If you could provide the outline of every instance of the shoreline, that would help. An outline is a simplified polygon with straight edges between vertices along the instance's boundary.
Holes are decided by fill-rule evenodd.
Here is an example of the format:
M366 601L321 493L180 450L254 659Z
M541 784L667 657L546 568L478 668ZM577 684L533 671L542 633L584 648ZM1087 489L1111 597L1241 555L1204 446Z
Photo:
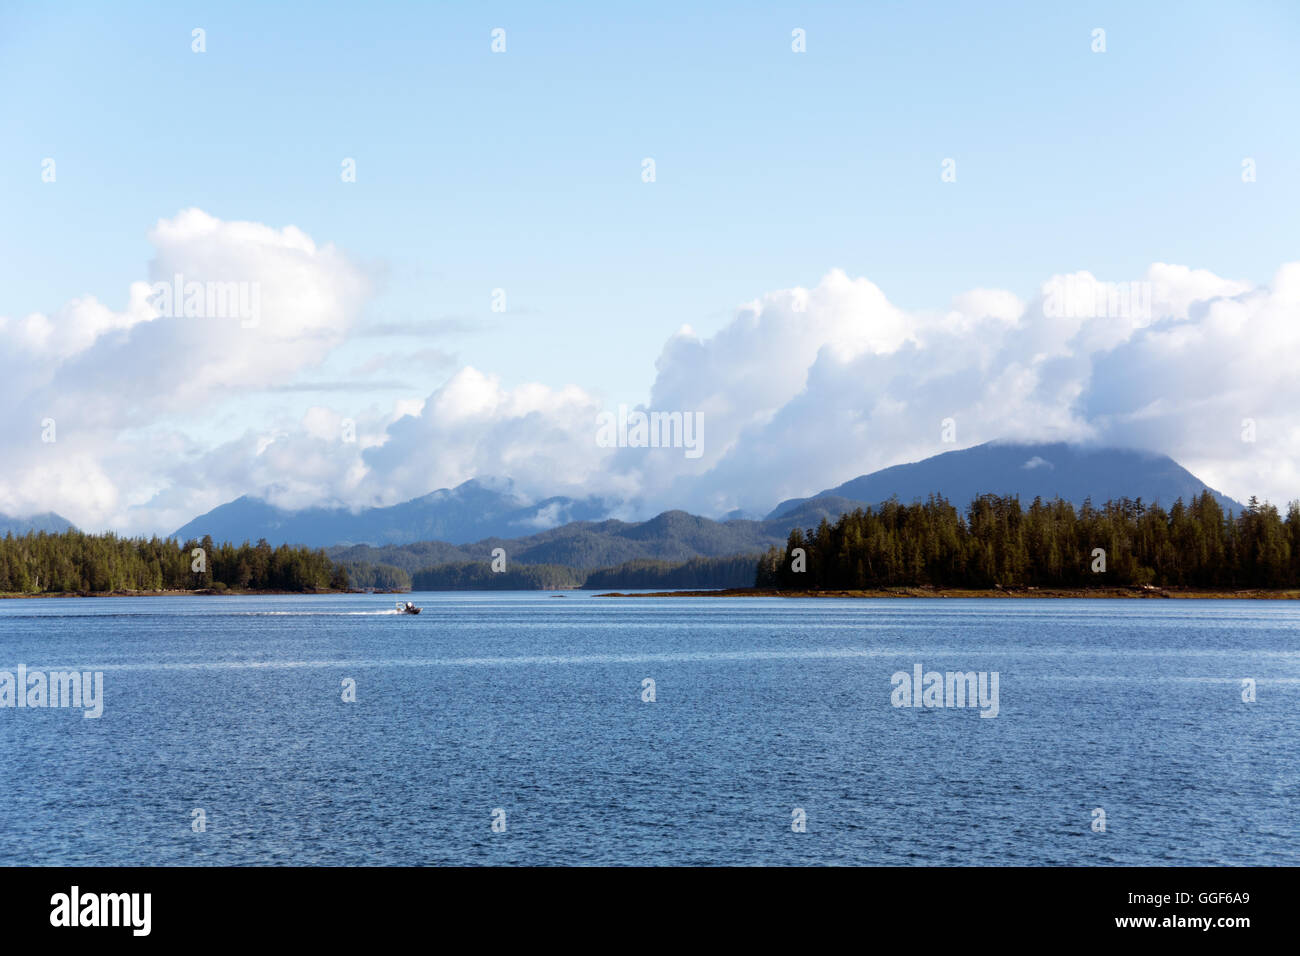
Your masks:
M1300 590L1292 589L1271 590L1259 589L1225 590L1186 588L1146 588L1136 586L1100 588L1010 588L976 589L922 587L907 587L867 590L828 590L824 591L745 588L667 591L635 593L611 592L599 594L595 597L754 597L867 599L902 598L1081 599L1185 599L1217 600L1228 599L1259 600L1300 600Z
M149 590L145 591L125 590L102 592L63 592L29 593L10 592L0 593L0 600L17 599L72 598L164 597L177 596L210 596L215 597L236 596L319 596L357 594L387 594L410 593L406 591L375 591L371 592L344 590L289 591L285 590L251 590L230 588L225 590L201 589Z
M858 590L789 590L742 588L625 592L617 591L594 594L597 598L732 597L828 598L851 599L1137 599L1231 600L1300 600L1300 589L1256 589L1222 590L1187 588L1143 588L1139 586L1099 588L1004 588L982 589L942 588L925 586ZM16 593L0 593L0 600L197 596L215 597L238 596L290 596L387 595L416 593L411 591L361 591L321 590L317 591L179 589L155 591ZM491 593L497 589L481 591L477 589L438 589L443 593ZM537 589L537 594L554 593L556 589Z

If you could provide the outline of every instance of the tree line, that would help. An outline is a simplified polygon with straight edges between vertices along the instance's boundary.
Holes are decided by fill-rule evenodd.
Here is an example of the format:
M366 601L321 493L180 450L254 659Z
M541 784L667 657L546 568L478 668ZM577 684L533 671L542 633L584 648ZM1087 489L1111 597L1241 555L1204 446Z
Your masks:
M582 573L566 566L545 564L525 565L519 564L500 572L493 572L488 561L443 564L418 571L411 575L413 589L420 591L461 590L551 590L580 588L585 577Z
M70 529L62 534L34 533L0 538L0 593L35 594L69 592L95 593L197 589L305 592L348 588L347 570L331 561L324 551L284 545L274 548L263 539L254 544L215 544L209 536L179 544L173 539L119 537L111 533L98 536Z
M180 544L173 539L121 537L80 532L9 534L0 539L0 593L95 593L194 589L304 592L366 587L420 590L737 587L752 583L764 589L848 590L927 585L976 589L1019 586L1066 587L1151 585L1228 589L1300 589L1300 502L1291 502L1284 518L1274 506L1252 499L1240 514L1229 513L1207 492L1168 508L1127 499L1076 508L1067 501L1035 499L1026 509L1015 496L980 495L963 513L941 496L905 506L895 500L790 532L785 548L774 547L758 559L743 555L675 562L639 559L591 573L557 564L517 565L498 575L485 561L444 564L411 573L392 565L332 561L324 550L266 543L215 544L209 536Z
M1253 498L1240 514L1227 513L1208 491L1185 503L1180 499L1169 508L1125 498L1096 507L1088 500L1076 511L1069 501L1037 499L1026 509L1015 496L980 495L962 514L944 498L932 495L926 502L904 505L895 500L842 515L834 524L824 519L817 528L791 530L785 549L773 548L758 561L755 584L763 588L810 590L848 590L927 585L978 589L1014 586L1082 587L1112 585L1182 586L1221 589L1300 587L1300 502L1291 502L1284 519L1276 507Z
M285 545L273 547L263 539L254 544L215 544L210 536L180 543L173 539L120 537L114 534L95 535L71 529L61 534L38 532L0 537L0 594L109 593L127 591L208 590L307 592L356 588L387 590L543 590L589 588L742 587L752 582L755 557L698 558L685 562L638 560L590 573L561 564L515 565L503 573L494 573L486 561L447 563L408 573L405 569L385 563L331 560L325 551Z
M591 572L582 587L589 589L691 589L742 588L751 586L754 580L754 568L757 554L715 558L697 557L682 563L648 559L637 559L615 567Z
M404 569L387 563L343 562L343 566L347 573L350 586L355 589L372 588L383 591L408 591L412 589L412 580L410 574Z

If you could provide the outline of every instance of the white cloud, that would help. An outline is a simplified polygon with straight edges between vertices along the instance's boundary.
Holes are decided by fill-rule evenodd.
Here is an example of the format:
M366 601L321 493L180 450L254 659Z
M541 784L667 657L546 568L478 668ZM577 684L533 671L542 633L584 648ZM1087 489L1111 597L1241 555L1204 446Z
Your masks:
M181 416L202 416L204 409L245 390L284 383L317 364L346 337L366 290L362 275L332 246L318 246L297 229L218 220L196 209L159 222L149 235L156 249L148 280L131 283L126 308L119 312L87 295L50 314L0 319L0 396L8 409L0 428L0 448L6 465L0 476L0 511L19 513L50 509L91 526L129 524L128 511L171 485L183 440L141 433ZM260 291L260 320L254 328L242 328L238 317L200 318L160 314L150 283L171 280L177 273L192 281L249 283ZM42 442L42 420L55 421L55 442Z
M480 476L510 476L525 495L540 497L553 494L585 494L585 489L601 483L600 475L607 453L595 443L595 420L601 406L592 395L575 386L554 389L536 383L505 389L496 377L466 366L430 395L418 411L397 419L387 428L387 442L364 453L370 473L365 486L371 499L391 503Z
M725 328L705 338L684 325L663 347L644 409L703 413L704 455L691 460L678 449L597 447L596 416L614 409L578 385L519 384L508 388L491 372L463 366L426 393L345 415L322 386L321 403L302 412L249 418L234 437L207 438L203 423L250 391L306 389L314 370L362 333L355 323L368 295L363 275L339 251L294 229L218 220L194 209L156 225L150 283L178 274L201 280L258 282L262 321L250 330L229 319L168 318L149 303L149 282L133 283L122 311L84 296L51 313L0 319L0 397L11 411L0 426L0 511L17 514L54 509L89 527L167 531L238 494L260 494L285 507L391 504L476 477L509 476L524 497L597 494L627 500L629 516L679 506L716 515L737 508L765 512L781 499L813 493L872 470L997 438L1088 441L1145 448L1169 454L1214 486L1239 498L1255 494L1280 502L1300 495L1300 378L1293 370L1300 339L1300 263L1284 266L1265 289L1180 266L1157 263L1136 281L1149 283L1151 309L1116 315L1066 315L1044 305L1054 282L1094 282L1087 273L1050 277L1028 302L1005 290L974 288L937 311L905 312L870 281L833 269L816 286L771 292L741 307ZM396 369L419 382L451 357L431 348L351 361L355 374ZM941 442L941 421L956 420L957 446ZM58 442L39 441L44 418L57 420ZM1257 442L1241 441L1243 418L1256 422ZM342 440L349 417L357 440Z
M882 467L952 450L941 441L941 421L955 418L958 448L997 438L1082 441L1140 447L1169 454L1217 488L1241 497L1256 493L1279 502L1300 495L1296 462L1300 462L1300 378L1293 369L1300 332L1300 263L1284 266L1268 289L1259 290L1202 271L1156 263L1139 281L1150 283L1152 304L1148 314L1065 316L1044 311L1045 292L1064 276L1050 277L1034 300L1023 305L1010 293L982 289L956 298L948 312L901 315L879 295L846 296L847 277L832 272L809 297L809 312L793 316L786 305L792 293L776 293L741 311L727 329L707 341L692 341L688 356L671 342L660 361L655 407L706 409L711 434L729 436L723 447L710 446L697 476L670 456L660 456L652 475L676 504L718 512L734 507L764 510L783 498L808 494ZM1241 442L1241 420L1252 416L1260 423L1257 443ZM770 352L763 347L772 327L780 330L784 346ZM663 469L672 469L676 484L664 481ZM769 377L768 391L755 380Z

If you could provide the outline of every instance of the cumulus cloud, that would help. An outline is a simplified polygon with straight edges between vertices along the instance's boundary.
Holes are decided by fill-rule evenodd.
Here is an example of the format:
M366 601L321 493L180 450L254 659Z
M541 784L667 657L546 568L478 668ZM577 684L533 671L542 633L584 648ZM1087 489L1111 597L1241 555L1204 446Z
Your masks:
M738 508L764 512L782 498L809 494L869 471L953 449L943 442L943 424L951 418L959 448L989 440L1068 441L1142 448L1168 453L1231 495L1261 494L1282 502L1297 494L1295 414L1297 389L1286 348L1297 336L1295 266L1284 267L1266 290L1176 265L1154 264L1137 282L1146 291L1115 309L1104 294L1110 286L1085 272L1049 277L1027 303L1003 289L976 289L957 297L945 311L905 313L868 280L831 270L815 288L777 291L743 306L722 330L705 338L684 327L665 344L644 410L701 414L705 422L704 454L696 460L673 448L592 448L592 414L609 410L583 390L528 386L506 392L492 376L466 368L411 416L388 429L390 441L366 454L367 484L399 498L483 474L507 474L532 495L592 493L626 499L640 516L676 506L716 515ZM1054 307L1051 296L1062 283L1099 290L1092 312ZM1241 441L1243 419L1259 423L1257 443Z
M1088 273L1050 277L1032 300L1022 305L1009 293L983 289L958 297L946 313L914 313L899 321L882 298L838 295L848 279L832 272L807 300L818 312L799 325L803 341L786 355L768 357L780 369L770 393L750 389L748 413L732 414L718 397L739 374L765 372L751 357L767 326L793 320L786 305L797 293L770 295L759 309L743 311L723 333L692 346L691 367L711 371L685 387L681 369L662 370L653 394L659 404L695 402L730 417L709 427L728 438L700 475L688 477L680 464L672 488L677 499L714 511L736 506L762 510L777 500L826 488L875 469L953 449L942 442L942 422L952 418L959 447L996 439L1086 442L1147 449L1171 455L1216 487L1244 497L1256 492L1279 502L1300 495L1294 461L1300 460L1296 416L1300 379L1294 373L1300 264L1286 265L1265 290L1179 266L1156 264L1139 281L1147 295L1117 313L1103 304L1093 313L1051 307L1052 291L1065 283L1106 287ZM1241 440L1246 418L1258 425L1257 442ZM677 358L671 344L660 363ZM741 369L727 368L736 355Z
M221 221L195 208L159 222L148 236L157 251L146 279L130 284L126 307L119 312L87 295L52 313L0 319L0 375L7 412L0 427L5 467L0 477L0 511L16 513L54 508L91 525L124 518L127 509L170 485L182 437L142 433L176 417L201 415L203 409L248 389L283 384L317 364L345 339L365 294L364 277L332 245L319 246L295 227L277 229L255 223ZM255 326L241 320L244 315L229 307L214 314L199 306L200 315L185 315L188 284L225 290L231 284L254 292L259 307ZM155 283L172 284L179 275L183 288L165 305Z
M384 401L373 392L367 409L346 414L335 407L334 393L349 382L312 375L332 354L375 332L357 322L368 295L363 275L341 252L294 229L220 220L190 209L158 224L149 236L157 252L146 279L132 284L121 311L84 296L51 313L0 319L2 396L11 411L0 428L0 511L18 514L55 509L90 527L167 531L238 494L256 494L284 507L389 505L473 478L509 477L524 497L597 495L624 501L627 518L678 506L717 516L738 508L763 513L783 498L806 495L876 469L993 439L1064 440L1143 448L1169 454L1215 487L1239 498L1255 493L1281 503L1300 494L1300 379L1292 367L1300 338L1300 263L1286 265L1262 288L1182 266L1157 263L1135 280L1144 294L1127 299L1097 295L1089 308L1061 308L1060 288L1110 288L1085 272L1049 277L1027 301L1007 290L976 288L931 311L903 311L871 280L832 269L813 287L772 291L740 307L723 329L704 337L685 326L664 344L642 409L703 416L703 455L687 456L681 448L601 447L596 440L598 416L617 410L579 384L504 384L488 370L456 366L453 355L436 348L358 358L345 365L355 376L398 371L403 381L425 382L423 396ZM253 329L234 320L164 315L150 289L178 274L192 279L259 283L262 318ZM322 402L303 413L258 419L234 437L201 440L199 423L248 392L284 394L316 390ZM41 443L41 421L57 422L57 442ZM945 420L956 430L956 445L942 441ZM432 387L427 376L435 369L448 378Z
M366 488L371 499L388 503L413 497L476 477L510 477L527 496L540 497L556 494L583 495L590 487L620 485L623 491L635 491L633 482L607 481L602 473L607 454L595 443L595 420L602 406L592 395L575 385L556 389L533 383L506 390L497 377L466 366L430 395L420 408L388 425L385 444L366 450L365 461L370 473Z

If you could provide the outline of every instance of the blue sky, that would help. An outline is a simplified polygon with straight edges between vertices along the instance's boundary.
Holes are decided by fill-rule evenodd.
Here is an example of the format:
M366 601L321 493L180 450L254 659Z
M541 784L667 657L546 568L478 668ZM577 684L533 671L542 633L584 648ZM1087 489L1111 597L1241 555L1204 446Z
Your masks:
M351 381L364 357L396 348L431 351L424 366L376 376L359 396L425 396L466 365L500 376L503 386L576 384L610 402L646 402L664 343L685 323L705 337L726 327L738 306L773 290L815 286L833 267L870 280L901 310L944 310L959 292L996 287L1029 299L1049 276L1083 269L1115 281L1140 277L1152 262L1177 263L1261 286L1298 253L1300 211L1300 8L1291 3L1006 3L708 4L663 2L635 7L600 4L7 4L0 12L0 316L48 313L86 293L116 310L126 306L128 284L147 275L153 224L194 206L219 219L298 227L319 243L333 243L374 283L356 325L443 322L414 339L358 336L299 380ZM253 391L226 399L236 419L306 410L320 395ZM507 290L507 313L489 311L492 289ZM506 29L507 52L490 52L490 30ZM43 158L57 160L57 184L40 181ZM807 53L791 53L791 29L806 30ZM957 182L940 182L941 160L956 159ZM1242 158L1257 162L1258 182L1242 184ZM343 158L356 158L357 182L340 181ZM192 28L206 29L206 53L191 52ZM212 419L192 420L190 434L220 431ZM656 182L641 181L644 157L656 160ZM1090 50L1096 27L1105 29L1105 53Z

